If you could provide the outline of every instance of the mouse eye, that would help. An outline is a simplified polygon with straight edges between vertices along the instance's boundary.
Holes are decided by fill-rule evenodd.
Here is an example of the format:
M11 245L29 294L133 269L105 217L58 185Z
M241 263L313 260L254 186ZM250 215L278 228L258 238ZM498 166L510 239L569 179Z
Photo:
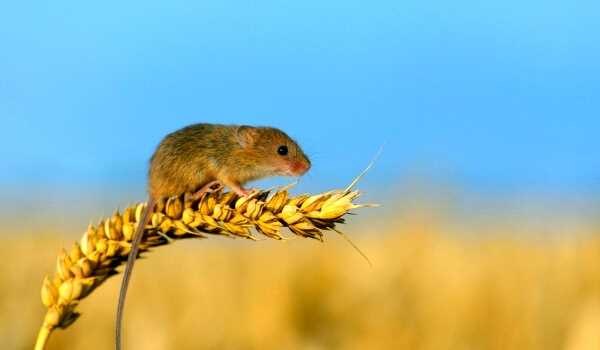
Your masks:
M283 145L281 147L280 145L277 151L278 154L284 156L288 154L288 150L287 146Z

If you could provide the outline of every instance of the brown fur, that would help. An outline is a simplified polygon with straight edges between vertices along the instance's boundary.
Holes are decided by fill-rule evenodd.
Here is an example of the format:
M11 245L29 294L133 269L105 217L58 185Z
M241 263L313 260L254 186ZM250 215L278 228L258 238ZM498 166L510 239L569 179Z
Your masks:
M159 145L150 161L149 182L149 194L156 200L185 192L195 191L212 181L217 180L234 190L250 181L274 175L301 175L292 171L293 164L301 164L307 171L310 166L310 162L297 143L281 130L268 127L255 127L231 125L194 124L167 135ZM281 156L276 152L280 145L287 145L289 152L287 156Z

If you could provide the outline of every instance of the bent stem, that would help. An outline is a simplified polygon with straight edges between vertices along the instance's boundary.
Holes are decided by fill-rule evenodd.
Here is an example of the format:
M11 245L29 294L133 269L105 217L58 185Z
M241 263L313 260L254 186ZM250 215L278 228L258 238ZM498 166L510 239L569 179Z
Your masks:
M269 238L279 240L286 238L281 234L282 228L287 228L296 236L323 241L323 231L336 230L336 225L345 222L344 216L354 209L370 206L363 204L354 204L360 193L349 188L312 195L304 194L293 197L288 194L288 186L272 193L268 191L259 191L247 197L239 197L236 193L217 191L198 199L192 199L184 194L157 203L149 224L145 228L139 252L147 251L151 248L165 245L175 240L190 238L206 238L210 235L240 237L255 240L253 230ZM108 278L118 273L117 268L126 261L131 247L132 236L140 221L145 204L141 203L125 208L122 214L118 211L95 226L90 225L79 242L75 242L69 252L63 249L56 262L56 272L52 277L46 276L41 289L41 301L48 309L37 339L34 350L43 350L52 331L57 327L66 328L76 320L79 315L75 310L80 300L88 295Z
M38 334L35 345L34 350L44 350L47 342L51 333L53 329L53 327L46 325L44 321L44 323L38 333Z

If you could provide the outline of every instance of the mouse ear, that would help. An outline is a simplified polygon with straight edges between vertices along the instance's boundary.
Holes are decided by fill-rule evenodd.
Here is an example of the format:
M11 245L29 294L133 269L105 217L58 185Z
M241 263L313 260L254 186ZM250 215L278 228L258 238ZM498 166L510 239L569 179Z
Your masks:
M240 145L244 148L252 146L256 141L258 136L258 132L257 128L251 126L245 125L240 125L236 130L236 137Z

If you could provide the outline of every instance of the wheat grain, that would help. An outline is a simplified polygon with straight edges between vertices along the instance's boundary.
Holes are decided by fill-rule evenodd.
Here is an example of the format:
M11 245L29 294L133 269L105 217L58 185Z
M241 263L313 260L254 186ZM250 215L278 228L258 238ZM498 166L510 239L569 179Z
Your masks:
M304 194L290 198L287 186L273 193L269 191L258 191L247 197L240 197L232 192L215 192L195 201L190 200L191 196L185 194L159 202L144 233L140 251L166 244L173 240L188 238L205 238L211 235L222 235L255 239L252 228L269 238L282 240L281 229L286 226L294 235L322 241L323 231L334 229L336 224L344 223L343 216L353 209L371 205L353 203L360 193L350 188L313 195ZM79 314L76 310L79 301L88 295L108 278L117 273L116 268L126 261L130 249L132 236L141 217L145 202L126 208L121 214L118 210L109 218L102 220L96 227L90 224L79 243L75 242L69 252L62 250L57 259L54 277L46 276L42 284L41 299L47 310L44 320L39 332L35 349L43 350L51 332L57 328L66 328L76 320Z

